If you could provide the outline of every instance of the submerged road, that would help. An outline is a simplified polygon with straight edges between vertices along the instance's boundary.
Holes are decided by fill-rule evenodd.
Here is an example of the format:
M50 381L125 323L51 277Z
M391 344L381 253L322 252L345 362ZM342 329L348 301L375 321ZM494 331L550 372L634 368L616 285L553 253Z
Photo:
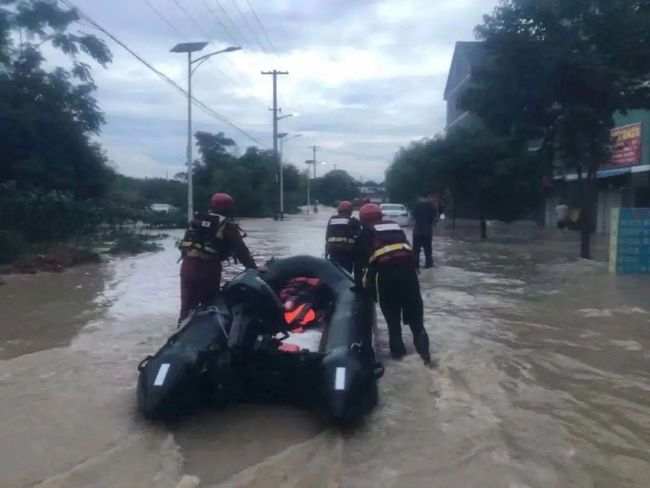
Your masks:
M421 272L427 329L441 364L437 371L426 370L413 353L400 363L389 360L385 330L380 324L379 353L387 371L380 383L380 405L359 428L348 433L322 427L310 413L287 407L234 406L225 410L207 411L169 426L146 422L135 412L136 367L141 358L157 349L174 329L178 306L178 254L170 237L164 251L51 274L7 277L0 289L0 487L26 487L348 487L353 488L418 487L648 487L650 469L650 277L611 277L604 264L574 260L577 246L528 226L492 228L493 240L483 243L445 233L435 241L437 268ZM326 215L318 214L281 222L245 220L249 244L258 260L303 253L322 255Z

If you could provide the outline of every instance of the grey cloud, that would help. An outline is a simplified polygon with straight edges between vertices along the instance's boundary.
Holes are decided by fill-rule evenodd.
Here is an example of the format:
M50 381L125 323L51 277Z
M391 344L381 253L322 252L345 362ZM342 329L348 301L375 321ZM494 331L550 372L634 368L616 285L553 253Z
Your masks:
M283 121L282 130L305 134L287 145L286 157L299 162L310 157L307 145L314 144L337 149L336 161L351 172L379 179L398 148L410 140L433 135L444 127L444 106L442 96L448 63L456 39L472 39L474 25L481 21L481 14L490 12L497 0L276 0L250 0L280 55L281 59L268 57L244 70L232 68L237 61L260 51L230 0L219 0L237 25L236 29L220 14L216 0L178 0L217 46L232 44L236 39L231 39L206 7L206 2L236 38L244 35L249 42L241 53L234 53L230 62L221 55L202 68L195 80L196 95L268 146L270 142L270 79L260 80L259 69L282 68L289 55L299 52L329 60L343 80L334 85L316 76L305 76L304 67L293 65L293 78L302 80L291 93L289 79L280 83L280 100L286 111L299 111L302 116ZM136 175L158 162L162 169L183 163L185 148L185 102L182 96L152 75L109 40L116 59L108 72L96 71L99 102L109 121L101 136L112 159L124 158L132 147L137 157L130 158L126 171ZM185 86L183 60L168 51L176 42L202 39L206 37L171 0L148 0L175 28L170 27L141 0L73 0L86 12L159 68L171 72L179 84ZM391 75L357 79L336 63L346 48L359 50L391 68ZM245 148L252 143L225 125L195 110L195 130L223 131ZM395 17L381 13L386 5L395 9ZM236 0L244 12L248 10L245 0ZM255 27L255 20L247 13L248 22Z

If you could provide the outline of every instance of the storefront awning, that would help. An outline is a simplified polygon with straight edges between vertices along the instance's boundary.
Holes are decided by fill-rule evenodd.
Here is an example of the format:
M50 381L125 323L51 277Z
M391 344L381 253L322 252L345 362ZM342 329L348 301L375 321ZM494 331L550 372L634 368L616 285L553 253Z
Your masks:
M638 166L633 166L621 168L610 168L597 171L596 178L605 178L617 176L630 173L638 173L650 171L650 165L636 165ZM578 176L576 172L571 174L555 176L552 180L556 181L574 181L578 180ZM586 179L587 173L585 171L582 176Z

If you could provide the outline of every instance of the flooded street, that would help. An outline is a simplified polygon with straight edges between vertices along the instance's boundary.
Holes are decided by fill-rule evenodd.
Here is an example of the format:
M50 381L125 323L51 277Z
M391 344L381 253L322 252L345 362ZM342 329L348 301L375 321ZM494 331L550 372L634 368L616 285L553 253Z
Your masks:
M176 235L165 241L164 251L51 274L7 277L0 289L0 487L336 487L362 488L379 487L646 487L650 473L650 276L611 277L605 263L576 261L577 245L569 233L559 238L533 227L495 225L488 243L460 237L447 230L435 240L436 269L421 272L426 326L441 367L430 372L412 354L399 363L389 360L385 327L380 323L379 354L387 369L380 383L380 405L359 428L345 433L322 426L311 413L287 407L233 406L226 410L206 411L171 425L152 424L139 417L135 404L136 365L145 355L155 352L175 327L179 304ZM256 261L302 253L322 255L326 215L318 214L281 222L250 220L243 223Z

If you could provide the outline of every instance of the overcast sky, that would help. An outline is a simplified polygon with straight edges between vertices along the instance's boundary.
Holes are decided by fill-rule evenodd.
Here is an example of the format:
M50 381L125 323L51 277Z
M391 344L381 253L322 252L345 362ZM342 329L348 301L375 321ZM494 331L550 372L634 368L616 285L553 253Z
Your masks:
M284 114L295 113L299 115L280 121L280 131L302 135L285 143L285 159L303 168L305 159L311 159L310 145L321 146L318 159L326 162L319 172L336 168L348 170L354 177L383 181L384 173L397 149L413 140L432 136L444 129L445 111L443 92L454 44L458 40L473 40L473 27L495 6L495 0L71 0L89 16L178 83L186 87L186 63L183 55L168 52L177 42L210 40L206 53L232 45L242 45L243 51L219 55L197 69L193 84L194 95L266 146L272 148L271 77L260 75L260 70L282 69L291 73L279 78L279 100ZM131 176L170 177L184 168L186 140L186 103L183 96L157 77L112 41L107 40L115 59L108 69L95 68L99 102L108 119L101 138L112 162L122 172ZM195 130L222 131L236 140L241 149L256 143L226 125L194 109ZM266 32L256 22L250 3Z

